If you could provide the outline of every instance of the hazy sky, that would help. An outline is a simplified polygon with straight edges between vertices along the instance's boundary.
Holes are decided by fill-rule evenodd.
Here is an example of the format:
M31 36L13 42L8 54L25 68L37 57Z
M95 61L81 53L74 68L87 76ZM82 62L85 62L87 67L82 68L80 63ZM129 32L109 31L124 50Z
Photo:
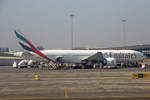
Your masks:
M71 44L70 34L71 30L71 19L69 15L73 13L75 15L74 20L74 47L84 47L87 45L90 47L96 47L96 43L101 47L113 47L120 46L124 45L123 40L123 24L122 19L126 19L125 25L126 41L127 41L126 45L150 44L150 0L0 0L0 47L8 47L12 49L20 49L18 42L13 32L14 29L16 29L23 33L31 42L37 46L42 45L47 49L69 49Z

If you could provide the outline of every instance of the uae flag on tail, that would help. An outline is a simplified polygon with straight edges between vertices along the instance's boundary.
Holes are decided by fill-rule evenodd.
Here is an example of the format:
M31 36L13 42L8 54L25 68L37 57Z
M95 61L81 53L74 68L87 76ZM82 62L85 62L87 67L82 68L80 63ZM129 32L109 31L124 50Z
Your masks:
M31 51L37 54L45 59L49 61L54 61L50 59L40 51L37 49L35 47L32 43L23 36L20 34L15 30L14 30L16 37L20 40L19 43L21 46L23 48L28 51Z

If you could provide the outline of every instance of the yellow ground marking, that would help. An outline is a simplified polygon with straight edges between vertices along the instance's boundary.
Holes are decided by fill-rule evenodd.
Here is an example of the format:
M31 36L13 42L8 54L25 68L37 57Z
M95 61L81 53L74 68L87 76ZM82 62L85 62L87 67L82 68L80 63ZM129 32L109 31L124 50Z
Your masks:
M143 99L141 98L146 98L150 99L150 96L70 96L72 97L67 97L67 99L123 99L124 98L129 99L136 98L141 99L139 98ZM61 97L57 96L59 97L38 97L24 98L8 98L4 99L6 98L1 98L0 100L43 100L58 99L65 99L65 97Z
M148 73L133 73L132 76L132 78L150 78L150 74Z
M65 90L65 98L68 98L68 91L66 87Z
M21 57L0 57L0 59L13 59L11 60L16 59L24 59Z

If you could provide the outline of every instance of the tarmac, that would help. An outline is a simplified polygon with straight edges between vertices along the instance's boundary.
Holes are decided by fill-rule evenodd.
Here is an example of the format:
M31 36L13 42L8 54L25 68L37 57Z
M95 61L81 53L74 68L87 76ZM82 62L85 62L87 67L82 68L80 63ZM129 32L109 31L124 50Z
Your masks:
M140 78L134 79L131 74L140 73L146 73L150 74L150 69L133 68L111 69L85 69L57 70L52 70L33 68L29 69L25 68L21 69L14 69L10 66L0 66L0 100L59 100L67 100L100 100L98 99L106 100L128 100L132 99L133 100L149 100L150 98L150 78ZM35 79L35 75L39 76L37 80Z

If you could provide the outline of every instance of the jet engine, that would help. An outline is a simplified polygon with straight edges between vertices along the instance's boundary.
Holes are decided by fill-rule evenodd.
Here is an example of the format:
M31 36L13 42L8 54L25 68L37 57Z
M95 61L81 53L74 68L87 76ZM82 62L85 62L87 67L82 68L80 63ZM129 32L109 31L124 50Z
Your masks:
M56 59L56 62L62 63L63 61L63 57L59 57L61 56L57 57L56 57L55 61Z
M116 59L114 58L108 57L110 58L105 58L103 64L109 66L113 66L117 65Z

